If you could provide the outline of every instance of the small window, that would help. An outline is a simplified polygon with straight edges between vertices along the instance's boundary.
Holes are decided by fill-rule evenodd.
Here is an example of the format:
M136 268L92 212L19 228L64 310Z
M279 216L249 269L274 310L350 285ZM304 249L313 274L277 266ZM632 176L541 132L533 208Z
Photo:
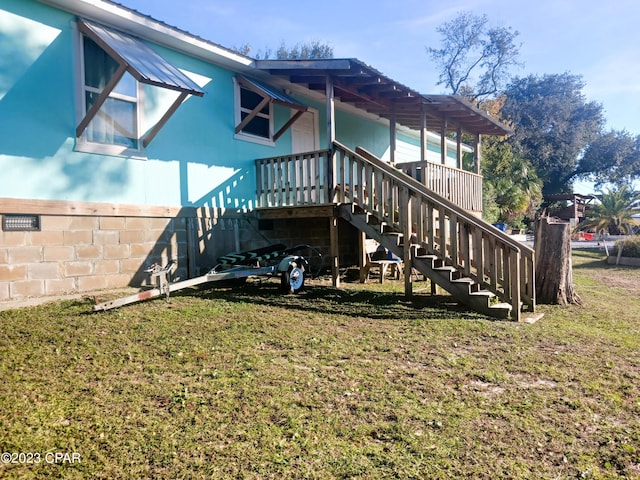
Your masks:
M245 127L240 131L265 138L271 138L270 126L271 112L271 103L267 103ZM264 98L257 93L240 86L241 103L240 101L241 120L244 120L254 109L258 107Z
M235 80L236 102L236 125L241 125L240 130L236 129L236 137L260 143L273 144L273 104L268 97L263 96L255 91L245 87ZM244 123L249 116L252 116L248 123ZM262 104L261 108L256 112L253 112Z

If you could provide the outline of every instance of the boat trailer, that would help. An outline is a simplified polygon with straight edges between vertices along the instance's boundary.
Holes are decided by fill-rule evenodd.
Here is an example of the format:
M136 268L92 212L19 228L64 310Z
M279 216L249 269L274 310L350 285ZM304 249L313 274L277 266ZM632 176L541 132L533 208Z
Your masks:
M303 288L306 274L309 270L309 264L304 257L294 253L311 247L307 245L299 245L288 249L284 244L275 244L263 248L237 253L231 253L219 258L217 265L204 275L185 280L172 283L170 277L176 265L174 261L169 262L164 268L157 264L144 271L150 275L151 284L155 284L154 288L121 298L92 305L94 312L103 311L162 296L168 299L171 293L183 289L211 282L245 279L252 276L264 276L271 277L281 275L281 286L284 293L297 293Z

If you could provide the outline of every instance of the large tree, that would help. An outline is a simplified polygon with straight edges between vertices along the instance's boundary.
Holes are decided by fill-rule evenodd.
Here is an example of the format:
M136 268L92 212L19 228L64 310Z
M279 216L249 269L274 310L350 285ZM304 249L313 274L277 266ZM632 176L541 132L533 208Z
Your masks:
M504 138L488 137L483 140L483 169L484 183L491 186L487 193L493 192L493 199L497 213L497 218L492 223L496 221L512 225L522 224L525 218L532 219L542 200L542 183L528 160L514 153L511 147ZM491 205L486 205L492 213Z
M453 94L461 94L473 100L478 100L496 94L506 82L509 77L509 71L512 67L520 65L518 58L520 45L515 43L518 32L508 27L499 27L491 26L486 15L479 16L471 12L461 12L454 19L439 26L436 31L441 35L441 48L426 47L428 54L436 64L439 71L439 85L443 85Z
M595 181L597 189L608 183L621 185L634 180L640 178L640 136L633 137L629 132L612 130L598 136L588 145L573 174L577 178L582 178Z
M531 161L544 184L544 193L557 193L571 190L571 182L575 174L580 157L590 143L600 136L604 122L602 106L595 102L588 102L582 92L584 84L580 76L565 73L540 76L530 75L524 78L515 78L507 87L505 91L506 99L502 110L503 116L512 123L515 133L508 139L515 153Z

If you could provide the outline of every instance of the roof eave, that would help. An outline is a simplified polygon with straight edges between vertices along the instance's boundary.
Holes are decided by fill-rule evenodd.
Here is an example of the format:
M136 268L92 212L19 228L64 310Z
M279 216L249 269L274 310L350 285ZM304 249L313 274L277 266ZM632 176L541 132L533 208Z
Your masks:
M112 1L104 0L38 0L41 2L59 8L75 15L99 22L146 40L206 61L238 71L245 71L255 69L255 60L185 31L162 22Z

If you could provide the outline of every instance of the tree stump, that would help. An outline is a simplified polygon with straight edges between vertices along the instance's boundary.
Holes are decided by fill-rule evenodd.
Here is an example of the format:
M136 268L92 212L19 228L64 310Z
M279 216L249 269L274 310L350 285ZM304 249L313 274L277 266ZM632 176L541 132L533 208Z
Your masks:
M571 243L571 229L569 223L556 218L544 216L537 221L535 237L536 265L536 299L537 303L566 305L570 304L583 304L574 288L572 276Z

